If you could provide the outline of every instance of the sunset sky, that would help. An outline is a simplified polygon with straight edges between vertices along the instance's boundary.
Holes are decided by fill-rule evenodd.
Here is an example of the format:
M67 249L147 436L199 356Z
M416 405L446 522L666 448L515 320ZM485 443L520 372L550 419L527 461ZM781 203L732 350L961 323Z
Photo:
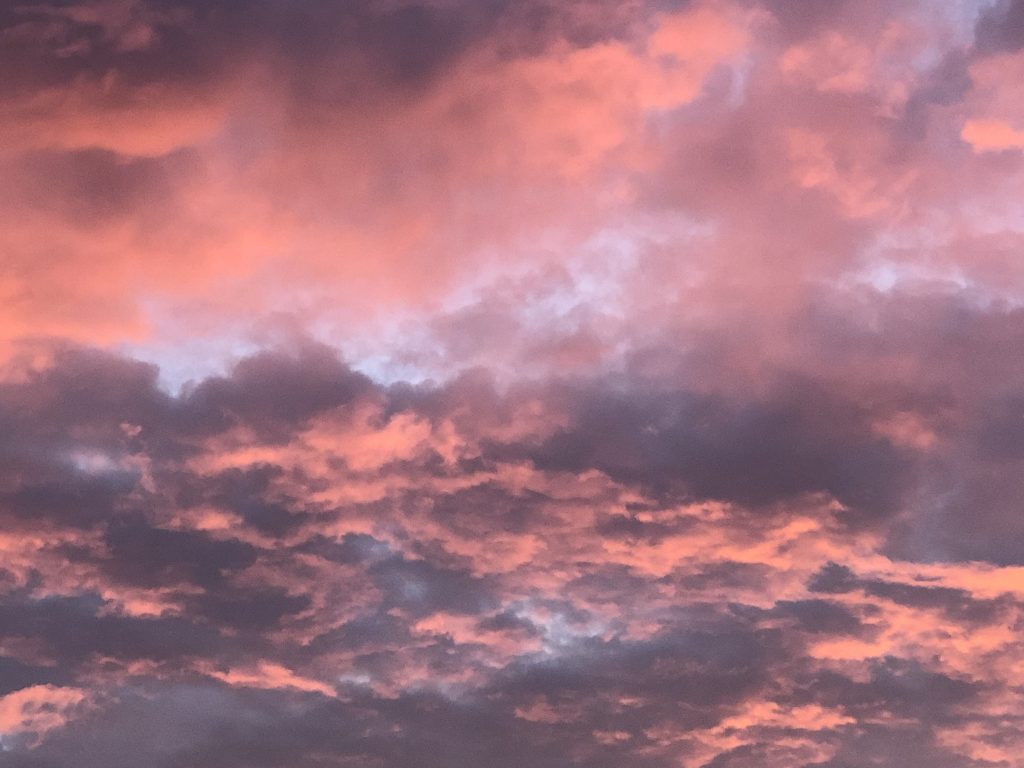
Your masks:
M0 0L0 768L1021 768L1024 760L1024 0Z

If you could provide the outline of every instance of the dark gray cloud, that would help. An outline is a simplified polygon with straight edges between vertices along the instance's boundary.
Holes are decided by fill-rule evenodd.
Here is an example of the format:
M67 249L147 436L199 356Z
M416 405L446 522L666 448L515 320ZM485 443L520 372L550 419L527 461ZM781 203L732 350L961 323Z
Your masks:
M32 599L17 595L5 597L0 604L0 633L8 643L20 641L38 649L41 664L48 666L56 661L56 668L66 674L74 674L81 664L97 657L106 657L123 661L150 660L161 662L174 662L190 656L206 656L216 653L222 646L218 633L214 628L180 618L139 618L103 613L103 608L110 608L99 596L86 594L75 597L51 597Z
M983 10L976 24L975 33L975 48L979 53L988 54L1020 50L1024 45L1024 4L1018 0L999 0Z
M892 445L866 431L866 416L855 403L839 399L810 382L796 380L784 383L776 396L768 400L731 402L726 398L675 391L635 389L613 395L603 390L577 392L573 397L575 422L531 452L539 467L575 472L595 467L622 481L647 483L659 490L691 495L698 499L717 499L761 506L806 493L828 492L856 511L880 517L895 511L910 465L908 458Z
M101 565L102 570L115 580L147 587L190 583L205 587L215 586L223 582L226 573L246 568L257 560L258 552L254 547L235 540L215 540L200 532L167 530L151 527L142 517L111 519L104 533L107 554Z

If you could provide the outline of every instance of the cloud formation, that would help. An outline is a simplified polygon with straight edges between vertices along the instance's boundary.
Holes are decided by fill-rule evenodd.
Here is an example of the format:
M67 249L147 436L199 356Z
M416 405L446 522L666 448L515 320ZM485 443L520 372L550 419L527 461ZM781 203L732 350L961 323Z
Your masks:
M1024 446L1019 186L1024 148L1022 7L1018 2L783 2L756 0L594 2L411 0L292 4L139 0L77 0L0 8L0 485L0 768L462 767L837 768L859 765L1012 768L1024 749L1021 692Z

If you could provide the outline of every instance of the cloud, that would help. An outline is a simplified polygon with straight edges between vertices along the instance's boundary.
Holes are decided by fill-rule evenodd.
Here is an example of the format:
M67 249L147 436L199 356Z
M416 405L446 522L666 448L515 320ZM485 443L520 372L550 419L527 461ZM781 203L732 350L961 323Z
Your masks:
M0 768L253 766L767 768L861 765L1013 766L1024 749L1019 690L1021 602L1022 323L1019 200L1024 59L1014 32L1020 4L735 0L605 2L370 0L331 5L150 0L25 2L0 9L0 406Z
M830 390L778 378L777 388L712 397L676 378L671 389L642 376L535 382L503 391L485 380L387 388L353 372L326 348L307 342L294 350L264 351L172 397L160 391L155 369L111 355L65 348L41 369L4 385L3 402L11 426L8 510L30 548L10 562L13 580L0 604L5 662L18 691L55 684L89 691L93 709L71 722L33 730L36 747L18 747L4 759L64 763L61 750L82 749L96 761L130 736L117 723L134 686L148 687L153 708L177 686L200 686L192 696L227 696L228 720L255 705L269 716L302 696L326 727L357 711L393 734L390 748L364 736L338 742L317 730L197 731L155 761L245 759L251 744L264 743L268 764L313 762L320 753L397 765L420 750L434 707L454 708L441 760L567 755L594 767L635 756L649 762L827 759L844 754L879 717L913 717L921 723L913 737L940 759L957 739L965 701L987 702L995 668L975 661L1012 655L1016 597L976 594L957 564L890 559L885 548L905 546L905 500L928 494L933 470L952 480L946 456L1013 457L1012 420L988 418L969 430L935 421L936 438L924 442L872 427L890 407L855 405ZM400 441L370 461L350 459L361 445L391 444ZM889 484L892 496L859 495L859 488ZM897 748L886 730L876 749L891 756ZM471 737L459 722L490 724ZM524 412L550 414L548 420L520 421Z

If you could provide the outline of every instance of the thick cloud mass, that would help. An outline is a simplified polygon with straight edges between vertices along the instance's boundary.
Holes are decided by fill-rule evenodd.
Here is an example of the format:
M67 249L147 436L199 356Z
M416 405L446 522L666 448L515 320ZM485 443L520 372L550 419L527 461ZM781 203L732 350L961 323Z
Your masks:
M0 9L0 768L794 768L1016 768L1024 751L1024 651L1024 316L1020 192L1024 174L1024 4L1014 1L692 0L688 2L389 0L290 3L181 0L26 0Z

